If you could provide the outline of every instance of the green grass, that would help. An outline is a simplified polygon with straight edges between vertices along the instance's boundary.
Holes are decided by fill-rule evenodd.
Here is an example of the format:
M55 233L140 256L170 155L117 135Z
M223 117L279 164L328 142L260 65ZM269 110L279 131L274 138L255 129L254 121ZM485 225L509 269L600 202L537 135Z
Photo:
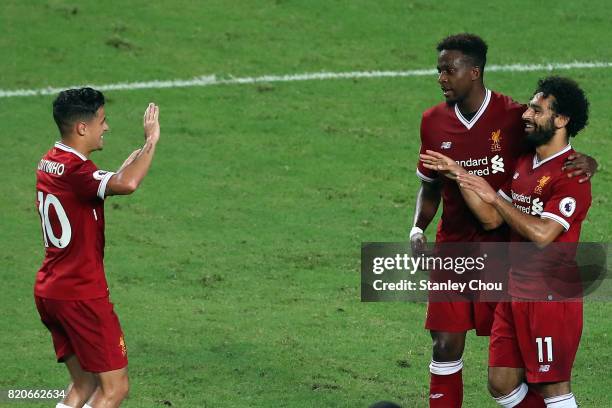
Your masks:
M398 79L340 80L178 89L108 92L107 116L111 127L104 152L92 156L100 168L113 169L142 141L141 113L151 99L161 106L162 137L151 172L135 196L108 199L106 268L113 300L124 328L129 349L132 391L126 407L178 406L239 407L364 407L375 400L392 399L408 407L427 406L430 336L423 328L425 304L361 304L359 297L360 242L406 240L418 181L414 174L421 111L442 99L433 76ZM608 7L605 1L537 4L521 0L504 6L455 2L283 1L178 1L171 3L155 1L108 2L5 1L0 12L0 90L180 78L211 74L242 76L328 71L426 68L435 65L435 42L448 33L471 29L489 41L491 64L611 60ZM2 222L0 232L3 290L0 299L0 388L62 388L69 380L63 366L54 363L50 337L38 319L32 297L33 278L43 256L34 188L34 165L57 137L50 111L52 96L0 99L1 198ZM610 69L562 71L578 80L587 91L592 105L591 125L574 143L577 149L595 156L602 166L593 183L594 201L582 235L584 241L608 241L612 220L608 214L611 177L608 166L612 144ZM574 371L574 390L583 407L609 406L610 304L587 304L584 335ZM470 335L465 356L465 399L467 407L495 407L486 390L486 339ZM541 73L487 73L487 86L526 101Z

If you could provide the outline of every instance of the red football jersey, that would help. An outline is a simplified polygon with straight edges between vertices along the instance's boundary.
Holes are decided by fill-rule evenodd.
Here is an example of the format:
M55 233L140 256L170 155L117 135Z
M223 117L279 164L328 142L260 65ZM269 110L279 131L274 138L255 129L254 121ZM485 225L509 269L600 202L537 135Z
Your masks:
M99 298L109 295L104 270L103 260L104 250L104 202L106 185L114 173L98 170L94 164L79 152L64 144L58 142L43 157L37 167L37 207L40 215L45 249L45 258L41 267L36 276L35 293L38 297L66 300L79 300Z
M424 112L421 123L421 154L428 150L438 151L450 157L471 173L484 177L496 190L512 175L517 159L525 152L524 143L524 124L521 118L526 106L517 103L509 97L487 90L483 103L471 120L467 120L461 113L456 105L450 106L446 103L439 104ZM504 227L491 231L485 231L465 202L455 181L442 177L442 200L443 210L436 237L436 242L459 242L466 241L485 242L508 241L508 228ZM426 182L432 182L440 176L435 171L426 169L420 160L417 167L417 176Z
M498 193L524 213L554 220L566 230L555 239L555 243L575 243L579 241L582 222L585 218L592 202L590 182L579 183L577 177L569 178L562 168L568 156L575 152L569 144L564 149L540 162L535 153L527 154L519 159L513 177L502 186ZM547 289L556 284L550 280L558 280L559 284L576 282L576 267L574 262L575 246L566 245L564 246L551 246L541 252L510 248L515 254L518 250L521 255L514 255L513 263L511 271L510 294L523 298L525 293L531 292L544 296ZM527 239L512 231L511 242L527 242ZM544 298L557 297L552 294Z

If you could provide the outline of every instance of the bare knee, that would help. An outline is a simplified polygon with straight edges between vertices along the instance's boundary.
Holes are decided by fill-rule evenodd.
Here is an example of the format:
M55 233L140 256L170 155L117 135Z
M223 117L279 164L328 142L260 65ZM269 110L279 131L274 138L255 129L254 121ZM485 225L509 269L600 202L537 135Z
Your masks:
M93 374L82 369L76 356L72 355L67 358L65 362L71 377L72 381L68 388L68 392L65 401L66 405L74 406L78 406L87 401L97 387L97 379Z
M91 396L97 387L97 382L94 376L90 376L88 377L78 378L74 378L72 383L70 387L77 394L86 400Z
M129 381L127 376L125 376L106 384L99 389L105 399L111 400L120 402L128 396L129 390Z
M99 387L91 401L90 405L94 407L99 405L105 407L118 407L122 401L126 398L129 392L129 384L127 372L127 368L98 374Z
M465 341L465 333L455 333L435 332L431 332L433 344L433 359L436 361L446 362L447 361L455 361L461 359L463 353Z
M513 389L513 386L508 386L506 383L498 381L489 377L488 384L488 391L492 397L497 398L508 395L518 386L518 384Z
M519 369L500 367L490 367L488 374L488 389L491 395L495 398L502 397L508 395L518 388L523 382L523 370Z
M571 393L571 383L568 381L564 381L562 382L537 384L537 388L539 392L544 398L548 398L567 394Z

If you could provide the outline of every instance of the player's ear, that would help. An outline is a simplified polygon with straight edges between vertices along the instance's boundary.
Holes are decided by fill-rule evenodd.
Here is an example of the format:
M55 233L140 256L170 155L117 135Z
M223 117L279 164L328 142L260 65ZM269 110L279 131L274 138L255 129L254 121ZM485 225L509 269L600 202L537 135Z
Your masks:
M473 66L471 70L471 78L473 81L478 79L481 78L481 71L480 67L476 66Z
M558 115L555 115L554 123L556 128L559 129L566 127L570 120L571 119L567 116L563 115L556 114Z
M81 135L79 136L84 136L86 132L87 126L88 125L84 122L77 122L76 124L76 128L77 134Z

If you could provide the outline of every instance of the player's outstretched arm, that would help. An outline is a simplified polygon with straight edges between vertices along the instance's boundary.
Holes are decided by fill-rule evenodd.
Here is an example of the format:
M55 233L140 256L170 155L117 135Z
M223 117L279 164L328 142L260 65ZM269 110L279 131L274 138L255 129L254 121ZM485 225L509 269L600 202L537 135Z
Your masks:
M128 157L117 171L116 173L118 173L122 171L126 166L133 162L134 158L135 159L142 149L139 148L132 152L129 157Z
M485 230L491 230L500 226L503 222L503 220L494 207L484 202L475 192L468 189L460 188L461 194L471 210L476 216ZM469 174L465 169L456 163L453 159L438 152L427 150L425 154L420 155L421 160L426 168L437 171L452 180L458 180L458 177Z
M504 221L501 215L492 204L497 195L493 189L484 178L467 173L458 176L457 181L462 195L466 203L472 212L478 219L485 230L491 230L499 227Z
M471 174L459 176L458 180L462 189L470 190L474 192L487 204L495 209L498 214L508 225L522 236L532 242L541 248L546 246L555 240L564 230L562 225L556 221L548 218L542 218L524 213L515 208L513 204L507 201L496 193L483 178Z
M538 247L542 248L553 242L564 230L563 226L558 222L548 218L542 218L523 213L516 208L510 203L498 195L494 205L504 219L514 230L527 239L535 243Z
M439 206L441 199L441 187L439 181L430 182L422 181L422 182L416 197L415 209L413 221L413 231L411 231L410 238L412 250L416 252L421 252L426 242L425 236L423 232L428 226L434 218Z
M152 103L150 103L145 112L143 122L145 137L145 143L142 148L132 153L124 163L117 173L111 177L106 187L106 195L124 195L134 193L146 175L150 167L160 135L159 114L159 107Z
M423 166L428 169L437 171L439 173L450 179L455 180L458 175L468 173L465 169L456 163L453 159L438 152L427 150L425 154L420 154L420 159L423 163Z

